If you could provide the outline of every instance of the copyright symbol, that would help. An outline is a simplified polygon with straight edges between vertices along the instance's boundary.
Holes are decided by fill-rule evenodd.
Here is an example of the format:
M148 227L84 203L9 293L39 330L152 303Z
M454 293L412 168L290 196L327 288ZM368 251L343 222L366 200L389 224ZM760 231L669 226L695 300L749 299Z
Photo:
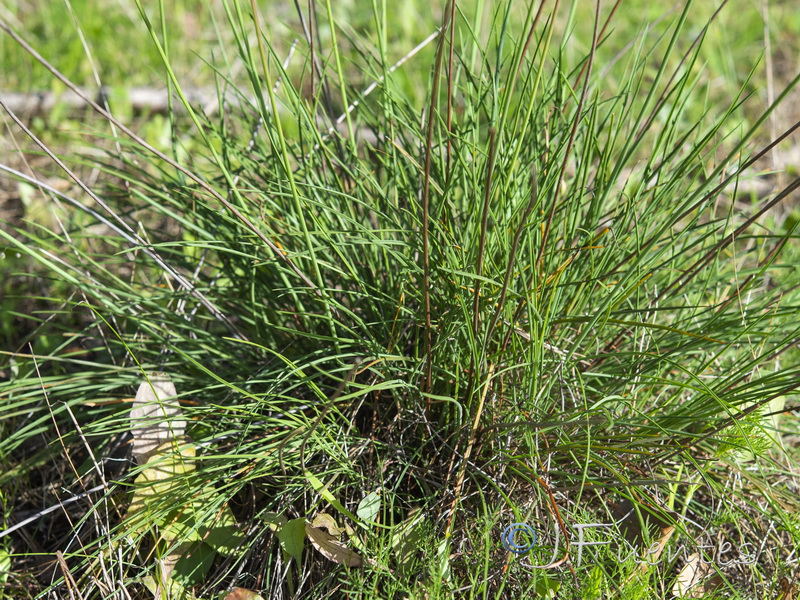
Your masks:
M501 536L501 543L505 549L515 554L524 554L534 547L537 539L537 535L533 528L526 524L522 523L513 523L504 529ZM517 534L520 534L521 541L516 539Z

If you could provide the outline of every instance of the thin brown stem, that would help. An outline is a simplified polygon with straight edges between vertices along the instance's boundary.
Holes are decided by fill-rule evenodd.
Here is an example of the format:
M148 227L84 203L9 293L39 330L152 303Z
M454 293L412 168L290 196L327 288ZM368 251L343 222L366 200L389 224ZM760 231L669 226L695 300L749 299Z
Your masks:
M433 137L436 111L443 59L444 41L444 29L440 34L435 62L426 132L426 147L424 169L422 199L423 286L424 309L425 315L425 337L426 359L424 391L430 392L432 385L432 330L430 284L430 243L429 239L431 166L433 149ZM443 29L447 28L448 20L445 14Z
M449 517L445 535L446 539L450 537L452 533L456 511L460 500L463 483L471 454L476 441L480 422L485 404L485 400L491 383L494 372L494 364L489 366L486 380L484 384L479 403L474 417L469 439L462 461L456 483L453 502L451 504Z
M556 568L569 561L569 553L570 539L569 532L562 518L554 496L548 484L540 476L536 476L537 481L547 494L550 502L550 509L557 522L562 533L565 537L565 552L561 559L547 565L535 568L546 570Z
M516 255L518 250L520 238L527 224L531 214L537 202L538 192L538 186L536 172L532 165L531 172L531 194L529 202L521 221L516 230L512 243L503 284L494 315L486 333L486 341L487 345L490 343L491 337L503 311L504 306L513 271L516 265ZM513 330L515 320L511 322L511 329Z
M590 81L590 77L595 55L598 39L598 32L600 12L600 0L596 0L596 5L592 44L589 56L587 68L587 74L576 111L560 172L556 183L553 201L550 209L538 254L537 260L537 264L541 265L559 198L561 185L565 174L571 152L577 132L578 125L581 121L581 115L582 111L588 91Z
M449 11L449 49L447 75L447 107L446 118L447 140L446 169L445 171L448 185L450 178L450 170L452 146L452 109L453 87L454 41L454 24L455 20L456 0L451 0Z
M489 151L482 217L476 269L476 277L474 285L473 311L472 328L474 342L477 346L479 334L479 314L481 279L482 275L486 241L491 190L496 152L496 130L492 127L489 132ZM474 383L482 364L473 353L470 363L469 378L467 389L467 404L469 405L474 394Z

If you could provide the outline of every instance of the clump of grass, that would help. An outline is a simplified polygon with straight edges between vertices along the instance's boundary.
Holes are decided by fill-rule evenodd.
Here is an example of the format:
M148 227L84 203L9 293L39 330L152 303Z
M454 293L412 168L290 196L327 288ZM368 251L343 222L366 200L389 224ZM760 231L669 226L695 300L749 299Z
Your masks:
M119 133L117 154L94 163L107 185L83 188L85 203L42 185L42 192L68 207L55 229L0 231L9 249L31 258L53 294L33 333L5 363L1 491L12 520L71 497L75 500L0 539L12 565L6 584L20 597L72 592L87 597L145 597L182 541L164 530L191 513L184 540L208 537L228 508L240 530L235 549L201 560L172 595L209 598L236 585L272 597L479 597L540 595L666 597L693 559L686 554L649 552L652 545L701 547L706 536L736 549L757 534L772 551L748 567L715 564L700 587L707 593L766 595L779 588L798 538L792 456L781 444L781 423L764 414L788 412L797 385L796 220L781 221L776 210L800 184L800 180L746 204L734 195L739 176L770 149L749 146L770 112L748 129L731 127L730 116L744 99L696 113L697 55L705 30L690 36L684 26L690 7L670 20L663 38L643 33L617 60L626 67L617 89L606 88L597 58L618 14L596 12L590 38L574 40L544 6L446 4L441 30L428 47L429 71L387 54L387 10L374 5L374 43L336 22L330 10L302 17L306 28L291 61L276 53L251 6L226 2L227 25L251 88L229 86L223 70L216 75L228 109L211 117L190 104L170 66L162 30L141 13L185 114L166 148L155 148L96 106ZM129 400L145 373L167 371L176 386L194 455L168 450L161 461L190 461L153 515L127 515L134 479L148 470L129 464ZM352 528L337 539L364 560L362 568L341 566L287 530L324 512ZM540 533L535 552L517 560L500 545L500 530L511 521L529 521ZM614 544L575 549L580 524L604 524ZM623 538L634 550L618 559ZM429 92L421 103L407 86ZM318 46L321 27L331 44ZM576 43L589 50L571 58Z

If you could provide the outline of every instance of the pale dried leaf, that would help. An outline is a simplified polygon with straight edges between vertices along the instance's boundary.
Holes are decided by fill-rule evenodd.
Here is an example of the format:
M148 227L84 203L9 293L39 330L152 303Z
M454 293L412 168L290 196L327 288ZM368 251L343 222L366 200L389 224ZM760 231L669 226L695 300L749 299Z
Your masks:
M327 529L328 533L334 537L339 538L344 530L340 528L333 517L327 513L318 513L311 522L312 527L323 529Z
M160 570L158 582L150 576L146 577L145 585L153 594L154 600L164 600L182 596L182 585L173 580L172 576L177 563L184 554L188 551L189 546L188 542L177 546L168 554L157 561L157 568Z
M338 564L343 564L349 567L357 567L362 565L362 557L347 547L341 542L326 532L307 523L305 526L305 531L313 546L328 559Z
M717 573L713 573L710 565L702 561L699 553L694 553L687 558L687 564L682 568L677 577L672 590L672 595L684 598L703 598L709 595L722 585L722 579Z
M792 581L785 577L781 581L781 594L778 598L778 600L793 600L796 590L796 585Z
M681 597L699 597L695 595L699 590L699 584L703 577L706 569L706 565L702 563L698 553L693 553L687 558L687 562L678 574L672 591L673 595Z
M184 435L186 424L176 397L176 389L167 373L156 372L149 375L149 379L142 382L137 392L130 415L130 428L133 435L133 455L139 464L144 464L156 451L158 447L173 439Z

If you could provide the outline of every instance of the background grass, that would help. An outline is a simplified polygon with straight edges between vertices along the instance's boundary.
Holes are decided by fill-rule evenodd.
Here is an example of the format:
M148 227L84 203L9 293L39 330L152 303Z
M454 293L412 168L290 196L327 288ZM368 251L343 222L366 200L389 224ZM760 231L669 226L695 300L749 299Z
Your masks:
M269 3L255 22L247 4L178 5L163 25L150 6L146 18L118 5L131 33L112 36L91 11L75 11L85 31L102 31L94 52L107 83L126 76L118 48L146 47L131 82L159 73L171 86L209 84L228 100L225 110L205 113L176 94L174 113L132 121L144 140L123 135L106 121L49 115L28 123L79 171L78 182L59 187L43 157L18 151L5 165L28 170L6 180L23 197L26 220L6 218L3 327L8 347L2 366L2 466L4 593L15 598L78 593L84 597L152 597L159 580L173 597L213 597L237 585L271 597L667 597L704 551L703 580L695 583L704 597L771 597L792 589L797 540L796 417L776 414L792 407L797 378L797 219L791 173L759 177L767 192L748 185L760 170L781 166L779 151L757 152L789 126L792 97L768 115L763 108L794 77L772 67L772 92L755 61L765 28L745 10L724 9L695 46L712 13L704 2L658 16L625 4L625 12L600 11L596 27L588 3L577 2L539 18L526 48L538 6L459 3L453 46L435 40L396 71L391 67L442 22L442 7L416 7L414 19L381 3L317 5L319 73L295 12ZM167 446L146 466L130 459L130 401L145 373L167 371L176 385L192 449ZM339 566L306 542L303 524L321 512L336 518L342 544L365 559L363 568ZM27 21L2 18L81 85L92 85L85 63ZM531 524L540 536L533 552L517 559L500 544L501 529L515 520ZM3 42L18 85L38 87L37 73L7 35ZM185 20L209 21L217 46L192 56ZM586 524L609 524L583 532L595 545L544 571L533 566L555 563ZM23 148L23 123L7 121L11 141ZM770 21L795 26L776 3ZM332 128L332 122L357 98L359 106ZM159 488L150 483L158 469L171 475ZM64 20L53 5L43 22Z

